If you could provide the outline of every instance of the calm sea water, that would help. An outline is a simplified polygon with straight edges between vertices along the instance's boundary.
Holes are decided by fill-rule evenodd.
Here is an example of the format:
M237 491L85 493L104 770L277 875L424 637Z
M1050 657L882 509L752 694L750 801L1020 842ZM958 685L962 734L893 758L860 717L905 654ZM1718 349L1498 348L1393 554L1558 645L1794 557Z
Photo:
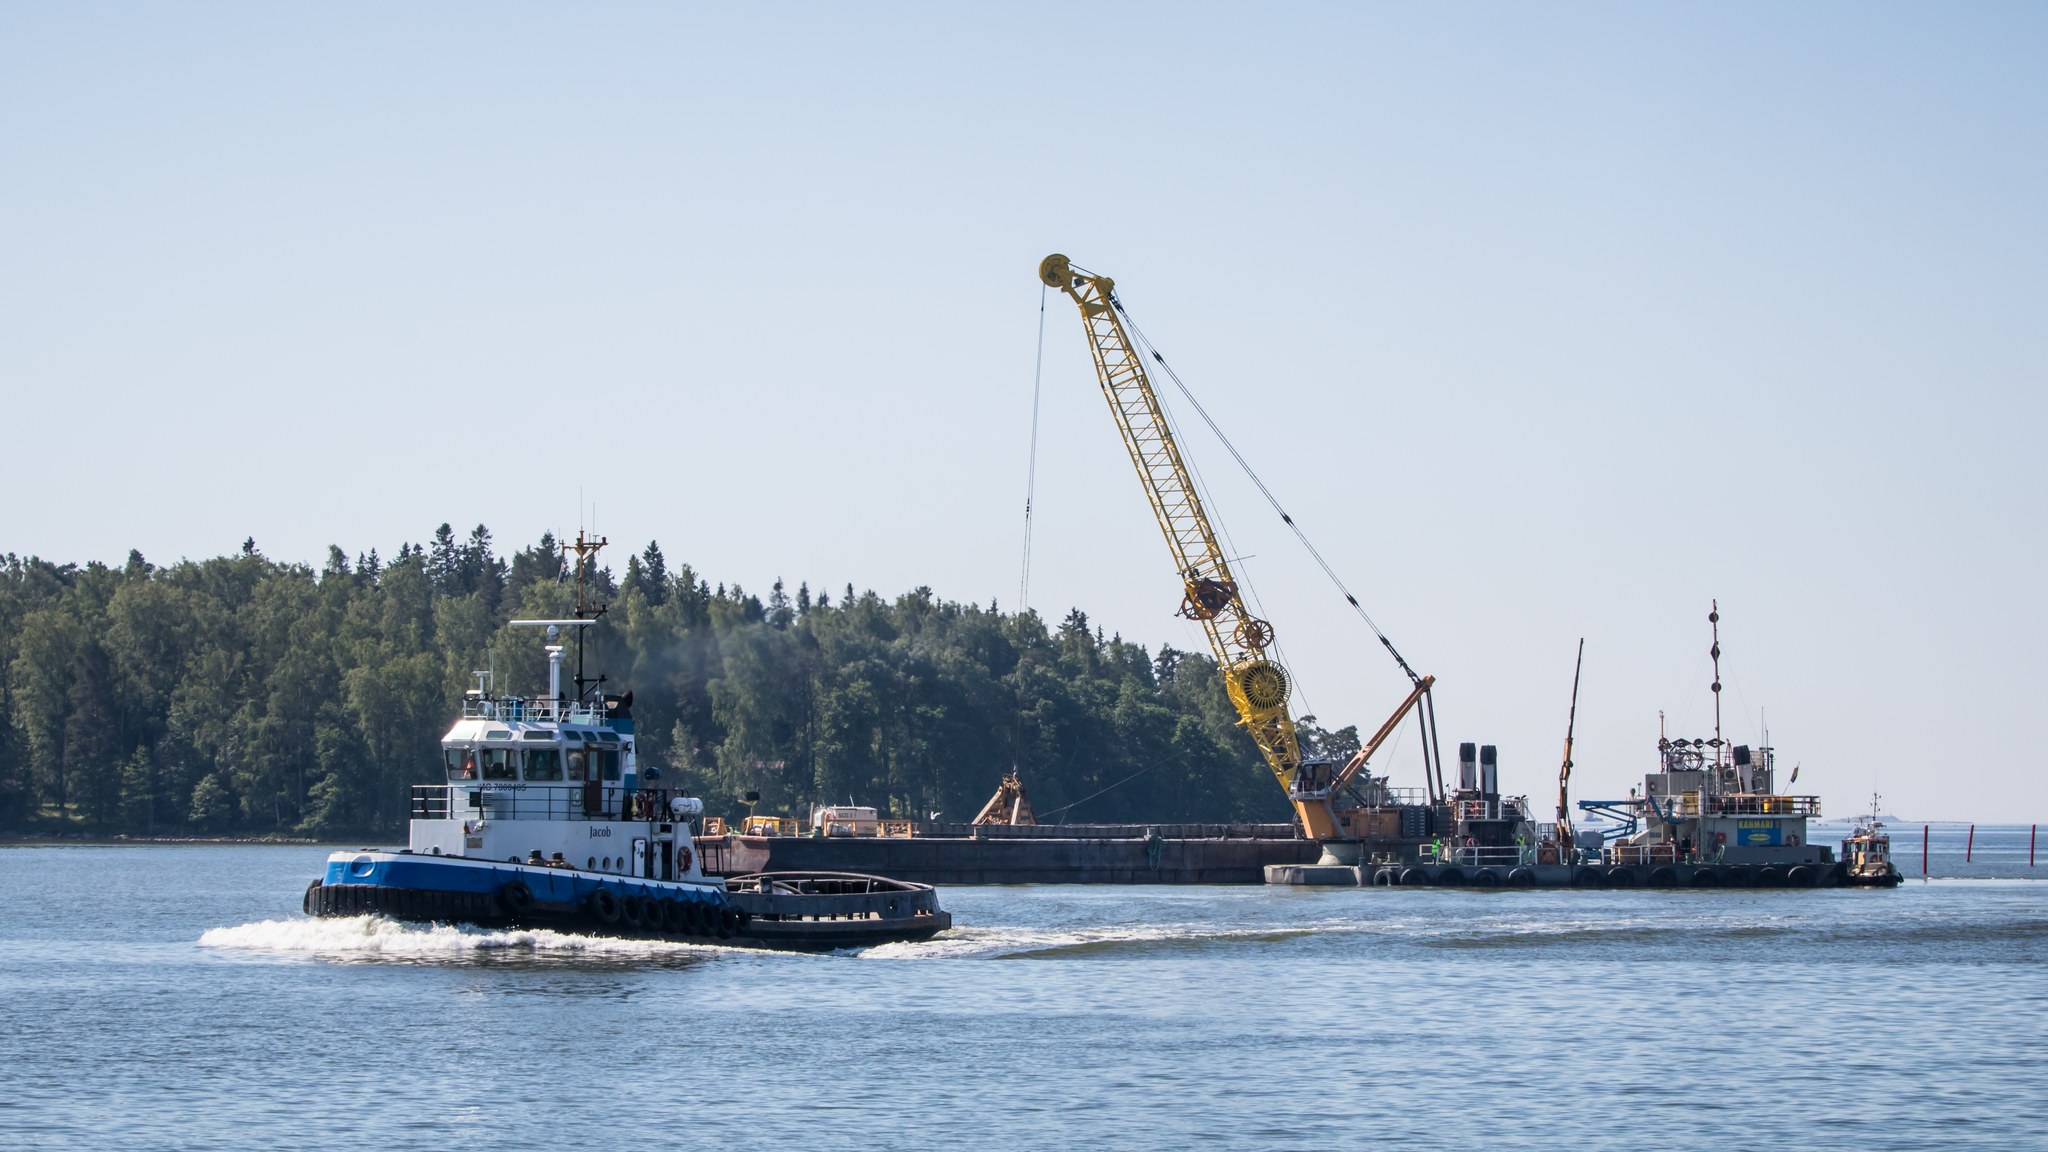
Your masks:
M327 849L254 846L13 846L0 849L0 1148L1038 1148L2048 1148L2048 885L2019 878L1913 880L1895 892L1515 892L1065 887L948 889L960 928L934 942L820 957L301 917L295 909ZM2026 828L1977 831L2001 872L2023 878Z

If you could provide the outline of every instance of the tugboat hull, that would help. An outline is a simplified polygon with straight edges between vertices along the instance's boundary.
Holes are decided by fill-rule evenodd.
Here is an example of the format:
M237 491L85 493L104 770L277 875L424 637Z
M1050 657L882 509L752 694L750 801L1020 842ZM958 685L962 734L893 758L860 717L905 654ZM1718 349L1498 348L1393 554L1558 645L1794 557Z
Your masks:
M569 869L384 852L336 853L325 876L307 887L302 904L307 915L326 917L381 915L395 920L546 928L575 933L796 950L828 950L928 938L952 926L932 887L852 874L766 873L735 879L745 888L729 892L723 883L661 882Z

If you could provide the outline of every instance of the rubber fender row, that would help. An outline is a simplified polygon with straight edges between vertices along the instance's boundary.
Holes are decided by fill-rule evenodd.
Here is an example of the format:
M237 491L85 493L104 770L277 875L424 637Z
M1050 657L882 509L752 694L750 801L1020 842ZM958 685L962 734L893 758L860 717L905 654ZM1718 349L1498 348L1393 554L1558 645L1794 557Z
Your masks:
M703 902L619 893L602 886L587 896L583 904L583 915L600 933L676 939L693 937L727 939L744 934L751 915L729 904L716 906ZM522 884L515 880L506 887Z

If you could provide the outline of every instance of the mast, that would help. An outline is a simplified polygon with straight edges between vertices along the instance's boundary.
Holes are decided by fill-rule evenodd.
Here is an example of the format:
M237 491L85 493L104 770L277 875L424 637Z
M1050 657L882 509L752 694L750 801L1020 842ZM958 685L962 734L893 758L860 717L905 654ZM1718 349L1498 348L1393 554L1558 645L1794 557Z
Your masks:
M1568 813L1568 784L1573 765L1572 752L1575 727L1576 702L1583 659L1583 638L1580 639L1575 664L1574 679L1560 774L1557 810L1557 827L1561 851L1568 851L1572 848L1571 837L1571 824Z
M608 605L589 606L587 580L589 559L609 542L603 537L588 537L581 528L574 544L566 542L559 545L565 554L572 551L576 554L576 601L572 618L577 620L594 620L608 612ZM577 659L575 682L577 704L583 702L587 685L598 686L608 679L602 674L594 679L586 677L584 661L584 637L587 629L578 629L576 655Z
M1711 602L1709 621L1712 628L1713 643L1710 652L1713 663L1713 680L1711 686L1714 701L1715 717L1715 735L1713 743L1715 750L1717 771L1725 768L1725 750L1722 735L1721 698L1722 685L1717 664L1721 651L1718 641L1718 599Z

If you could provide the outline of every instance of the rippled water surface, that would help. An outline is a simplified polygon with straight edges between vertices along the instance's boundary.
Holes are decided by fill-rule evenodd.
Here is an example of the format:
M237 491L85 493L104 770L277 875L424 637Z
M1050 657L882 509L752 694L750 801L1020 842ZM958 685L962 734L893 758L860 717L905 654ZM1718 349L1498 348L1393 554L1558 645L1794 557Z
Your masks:
M0 847L0 1145L25 1148L904 1147L1584 1148L2043 1148L2048 1136L2048 886L2027 879L1917 879L1893 892L1514 892L1071 887L951 888L943 896L960 927L933 942L816 956L300 917L298 899L326 849L258 846Z

